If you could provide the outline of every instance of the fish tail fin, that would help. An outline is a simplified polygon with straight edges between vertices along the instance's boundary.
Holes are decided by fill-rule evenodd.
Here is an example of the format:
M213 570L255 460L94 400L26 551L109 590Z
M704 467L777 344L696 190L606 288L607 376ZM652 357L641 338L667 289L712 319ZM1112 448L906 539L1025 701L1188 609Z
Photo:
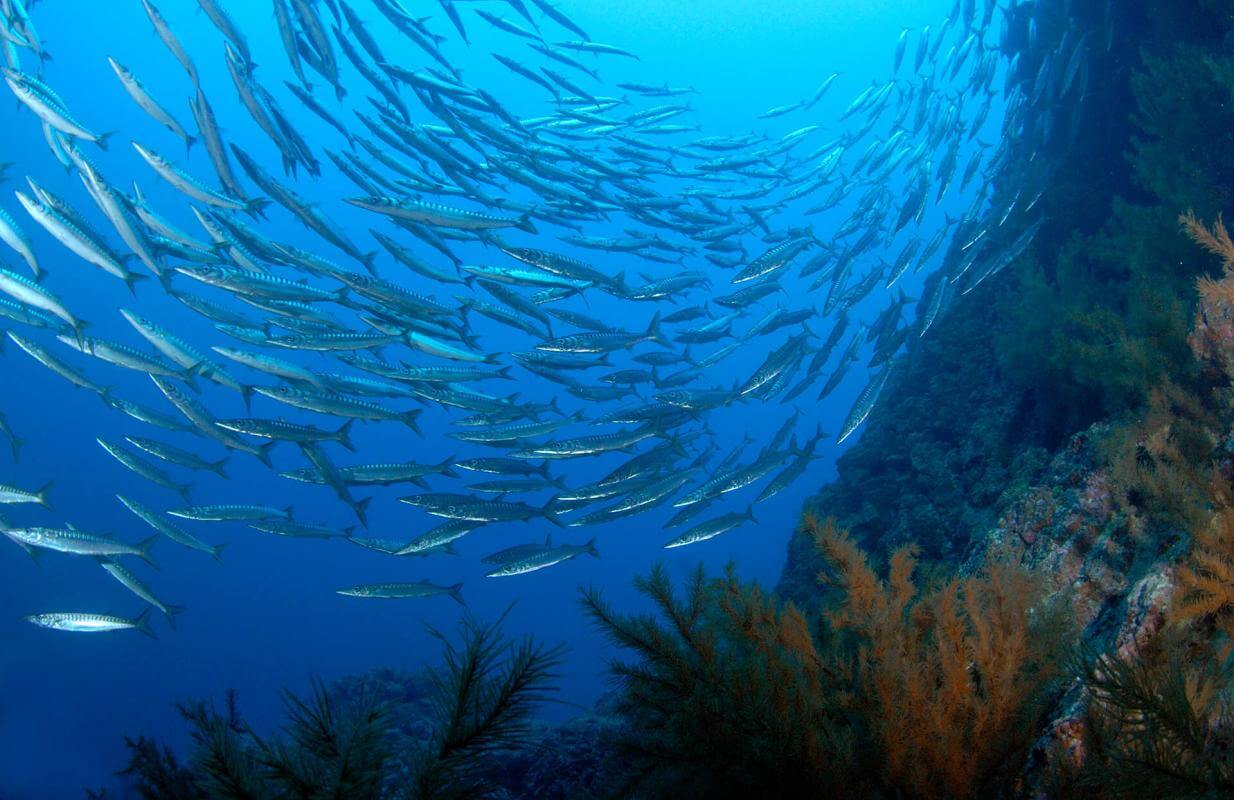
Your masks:
M565 527L565 525L558 516L557 511L558 504L557 497L554 497L545 504L541 510L541 515L551 523L559 527Z
M519 229L532 234L538 234L538 231L535 226L530 217L530 213L524 213L519 218L515 225Z
M158 534L156 534L143 540L136 545L137 555L151 565L157 569L158 567L150 552L150 550L159 537Z
M415 432L415 433L423 438L423 433L418 422L418 418L423 409L413 409L402 415L402 422Z
M132 620L132 624L135 629L154 639L158 638L150 624L150 619L153 607L147 607L139 616Z
M241 392L242 396L247 412L251 413L251 408L254 391L254 387L250 385L241 385Z
M171 605L167 605L162 608L170 626L173 630L176 629L176 616L186 611L188 609L183 606Z
M465 608L468 607L461 593L462 583L456 583L447 588L447 592L453 600L454 600Z
M269 205L271 201L265 198L254 198L247 200L244 204L244 209L246 213L255 218L265 219L264 209Z
M180 494L187 504L192 504L191 496L192 484L181 484L175 485L175 490Z
M130 272L125 276L124 281L130 292L134 296L136 296L136 284L140 281L148 280L148 276L143 274Z
M335 436L337 441L344 447L351 452L355 452L355 447L350 438L351 429L355 421L354 419L349 419L336 431Z
M657 311L654 315L648 326L646 333L647 338L664 346L671 346L671 344L663 334L660 327L661 314Z
M757 520L753 513L753 504L750 504L747 508L743 516L747 520L753 523L757 524Z
M195 392L200 392L200 388L196 380L204 363L200 361L190 367L181 371L181 379Z
M209 469L224 479L230 479L225 470L225 467L230 457L224 457L224 458L210 464Z
M34 493L38 504L49 510L53 510L51 505L47 498L47 495L56 481L49 481Z
M594 537L584 544L585 552L591 556L598 559L601 557L595 543L596 539Z
M438 472L442 475L453 478L458 478L459 474L452 468L451 464L455 460L456 456L452 454L437 465Z
M512 365L506 365L497 370L495 376L504 379L514 379L510 374L511 368L512 370Z
M102 150L107 151L109 146L107 141L119 131L113 130L102 133L98 136L95 142Z
M549 464L547 460L538 465L540 467L533 468L533 472L548 480L550 479L549 470Z
M294 506L290 505L281 510L286 514L286 519L290 520L294 519Z
M368 530L367 510L372 501L373 497L366 497L364 499L350 503L352 509L355 514L364 528Z
M271 453L276 442L272 442L259 446L254 453L255 457L268 467L273 468Z
M372 251L362 255L361 259L360 259L366 270L371 275L376 275L375 259L377 258L378 252L376 251Z
M10 436L10 445L14 461L17 462L20 458L20 450L24 443L24 440L15 436Z
M223 543L210 548L210 554L216 562L222 563L222 552L228 545L227 543Z

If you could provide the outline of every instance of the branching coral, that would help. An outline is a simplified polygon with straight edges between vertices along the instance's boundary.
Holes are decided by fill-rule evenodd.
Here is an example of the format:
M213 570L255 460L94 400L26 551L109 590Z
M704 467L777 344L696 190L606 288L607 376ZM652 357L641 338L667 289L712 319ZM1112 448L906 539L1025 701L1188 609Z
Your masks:
M1204 225L1191 211L1179 218L1183 228L1195 243L1222 260L1223 273L1218 279L1205 275L1196 279L1199 301L1189 342L1194 353L1208 369L1210 377L1228 382L1234 373L1234 244L1221 217L1217 217L1211 228Z

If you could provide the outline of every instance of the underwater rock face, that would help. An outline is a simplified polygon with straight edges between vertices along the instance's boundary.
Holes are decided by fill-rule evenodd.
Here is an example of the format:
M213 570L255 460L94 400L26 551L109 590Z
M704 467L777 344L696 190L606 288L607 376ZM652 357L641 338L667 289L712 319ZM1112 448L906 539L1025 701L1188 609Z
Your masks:
M1182 532L1153 532L1151 540L1176 543L1152 556L1139 546L1148 540L1143 522L1120 511L1110 478L1097 466L1094 445L1108 430L1108 425L1100 424L1074 436L1055 456L1035 484L1022 490L1019 497L1010 503L984 541L982 550L1006 548L1022 551L1022 562L1055 578L1057 590L1069 593L1076 627L1085 643L1096 651L1111 650L1125 656L1138 651L1163 627L1174 587L1175 566L1181 553ZM1084 684L1078 677L1055 707L1025 770L1026 785L1038 785L1054 759L1062 759L1072 766L1083 764L1087 700Z
M1094 646L1109 646L1122 651L1142 643L1160 628L1172 586L1172 566L1180 554L1179 547L1170 547L1153 554L1142 521L1120 510L1110 479L1097 465L1094 445L1109 429L1102 423L1071 438L1066 446L1059 451L1034 484L1019 491L982 542L980 550L968 563L976 565L987 550L999 549L1019 550L1021 562L1032 569L1051 575L1057 590L1070 593L1076 628L1083 631L1084 640ZM1178 532L1153 531L1153 542L1179 541Z
M1004 491L1033 479L1044 463L1058 435L1036 396L1000 375L997 350L989 333L1000 325L993 299L1004 286L1001 275L957 305L939 328L919 340L886 389L881 413L871 419L859 442L839 460L839 477L806 503L820 518L833 517L867 547L885 553L904 543L915 542L927 558L957 559L969 548L970 540L995 523ZM821 561L810 537L798 534L792 538L777 594L807 608L818 598Z

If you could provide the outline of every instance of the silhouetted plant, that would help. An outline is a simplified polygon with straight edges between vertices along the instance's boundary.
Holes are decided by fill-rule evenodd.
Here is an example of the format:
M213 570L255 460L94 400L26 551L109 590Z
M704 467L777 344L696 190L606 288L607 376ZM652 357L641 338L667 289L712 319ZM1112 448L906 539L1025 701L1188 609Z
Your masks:
M156 741L143 736L135 740L126 737L125 742L130 751L130 764L120 774L134 776L137 780L136 788L143 800L204 800L208 797L199 784L193 771L181 765L169 748L159 746Z
M266 738L255 733L240 716L232 692L223 710L200 701L179 708L189 726L194 749L186 765L179 763L171 751L144 737L128 741L131 762L121 774L130 776L139 795L148 799L305 800L362 800L398 796L429 800L459 800L489 796L497 787L490 781L484 757L497 749L520 745L528 732L528 722L535 705L547 698L554 668L560 663L561 649L543 647L528 639L512 642L500 635L500 621L486 626L468 618L461 623L457 644L434 632L445 645L444 664L434 672L436 717L433 737L422 750L408 755L415 768L410 775L393 775L390 741L393 723L375 694L365 692L340 706L321 682L316 680L307 699L284 692L286 722L281 736Z
M583 604L594 621L616 644L635 653L637 661L611 664L623 691L618 707L629 726L615 743L633 761L639 774L636 796L709 797L721 798L826 796L858 791L865 777L856 769L860 748L854 737L858 730L847 708L848 682L819 650L806 619L790 604L782 606L755 585L741 583L730 568L721 579L708 579L700 566L678 594L662 566L655 566L648 576L636 579L636 587L653 602L657 613L630 615L616 612L593 587L585 592Z
M1228 662L1209 657L1189 659L1187 643L1175 633L1165 635L1147 647L1088 659L1085 677L1090 698L1087 719L1087 758L1078 785L1095 789L1098 796L1112 798L1215 798L1234 794L1234 738L1231 734L1231 691L1234 687Z
M419 762L409 795L420 800L463 800L485 796L492 787L486 776L484 758L495 751L516 746L526 739L531 712L537 704L547 699L562 653L561 648L547 649L528 638L512 644L503 639L496 625L482 626L469 619L461 623L461 642L457 645L435 632L445 647L444 664L433 672L436 695L434 704L439 721L433 741Z

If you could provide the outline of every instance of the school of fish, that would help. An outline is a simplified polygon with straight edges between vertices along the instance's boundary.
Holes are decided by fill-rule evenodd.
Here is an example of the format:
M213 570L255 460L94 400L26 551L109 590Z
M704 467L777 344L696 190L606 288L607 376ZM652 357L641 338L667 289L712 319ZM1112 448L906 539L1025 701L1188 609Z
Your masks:
M1066 16L1022 0L958 0L941 24L900 33L888 75L824 115L816 107L843 82L840 72L821 75L816 92L757 114L761 134L702 135L686 86L602 80L639 55L593 38L550 0L437 0L433 15L398 0L272 0L269 30L243 30L222 0L194 0L220 39L214 53L190 53L153 0L137 0L166 52L168 69L182 70L187 108L152 95L114 52L96 78L116 81L152 124L112 134L110 120L80 118L73 108L82 84L48 85L36 0L0 0L4 81L19 103L4 124L38 126L55 159L80 179L81 196L59 197L17 162L0 171L0 242L12 255L0 263L0 312L7 359L29 358L102 401L97 443L136 478L169 490L163 508L115 498L151 536L132 543L60 520L43 526L0 520L0 530L19 548L89 557L150 607L134 618L54 610L27 617L32 624L72 632L151 631L152 608L173 623L181 608L162 601L133 569L160 537L218 560L224 548L197 537L212 522L238 522L283 537L335 538L396 558L451 553L454 542L484 526L543 521L560 533L665 508L668 549L703 542L755 520L753 508L803 477L829 435L799 410L834 393L850 374L865 383L848 415L832 427L838 444L872 415L898 360L962 296L1023 254L1044 222L1036 206L1049 178L1049 158L1015 160L1040 167L1007 181L1013 151L1046 153L1067 147L1087 90L1089 53L1101 44L1078 36ZM195 504L195 472L226 478L232 456L257 459L286 481L317 485L351 509L358 526L342 530L307 522L278 502ZM61 289L116 278L132 291L123 340L96 337ZM521 575L598 552L594 539L563 543L541 536L485 557L489 577ZM351 441L354 424L380 425L411 454L422 435L454 439L458 454L438 463L372 463ZM466 79L466 62L490 57L541 100L534 117ZM719 409L752 403L779 426L770 441L726 443L707 421ZM399 501L426 531L397 542L361 535L370 503ZM398 599L447 595L462 604L460 584L368 583L336 590L348 597ZM16 473L0 490L0 504L53 506L54 488ZM189 340L148 299L157 295L210 322L215 337ZM293 80L276 80L250 56L251 37L279 41ZM132 400L108 381L127 370L148 375L162 406ZM284 214L306 230L293 244L262 234L263 221ZM607 474L580 482L564 465L604 455L613 463ZM110 179L108 162L124 157L145 170L131 187ZM206 84L196 63L221 58L231 84ZM347 179L355 191L326 197L317 188L324 170ZM476 26L489 27L502 49L487 55L470 44ZM371 221L365 236L331 218L348 208ZM22 440L0 412L0 433L17 461ZM156 207L148 186L174 190L181 207ZM921 298L908 297L901 282L910 272L926 274ZM140 422L144 435L117 434L108 414ZM718 379L736 352L758 368ZM527 387L548 388L552 401L526 400ZM36 247L29 232L38 228L54 242ZM252 129L242 148L228 133Z

